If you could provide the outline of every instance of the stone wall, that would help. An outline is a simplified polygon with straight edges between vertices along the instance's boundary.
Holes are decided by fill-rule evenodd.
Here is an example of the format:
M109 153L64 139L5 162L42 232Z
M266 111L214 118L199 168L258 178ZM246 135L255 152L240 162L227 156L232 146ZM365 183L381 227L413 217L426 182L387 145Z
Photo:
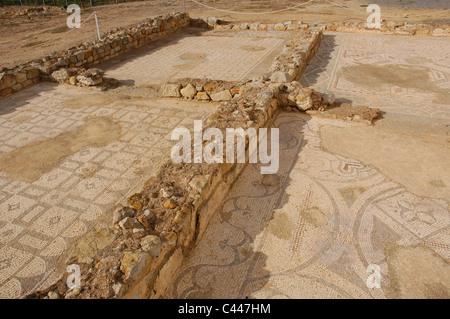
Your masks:
M190 19L188 13L174 13L169 15L149 19L145 22L128 29L119 28L107 33L102 36L102 41L87 42L71 48L67 50L53 53L51 55L40 58L16 67L12 69L5 69L0 70L0 96L6 96L11 94L36 83L42 80L52 80L51 75L53 72L63 68L71 69L75 72L81 68L88 68L96 65L135 49L143 46L174 33L190 26Z
M397 35L412 35L425 36L450 37L450 24L446 23L434 23L430 24L424 23L407 23L382 21L380 29L368 28L365 22L336 22L324 24L306 24L301 21L290 21L283 23L272 24L254 23L246 23L234 24L219 20L214 17L207 17L200 19L196 19L195 25L207 27L212 29L233 30L275 31L304 30L318 27L323 30L343 32L351 32Z
M192 190L191 195L194 199L192 209L189 214L180 213L174 218L174 222L181 226L173 237L175 241L171 247L166 244L166 252L162 251L157 259L148 259L145 266L140 266L140 275L135 276L141 278L129 283L120 298L161 298L168 297L175 278L175 274L195 244L202 236L213 215L220 207L229 189L245 167L245 164L237 164L223 163L208 168L208 171L199 172L191 179L186 181L186 188ZM256 80L241 86L239 92L233 95L233 99L219 107L218 111L207 120L207 127L216 127L222 129L226 127L258 128L268 126L279 105L278 95L286 83L273 81ZM281 70L296 75L291 80L299 77L320 45L323 35L321 31L301 33L300 37L288 43L280 58L288 63L284 64L276 60L271 69L272 75ZM175 172L168 178L175 179L183 173L179 172ZM161 238L162 244L167 243L166 238ZM186 166L181 170L189 170L191 166ZM249 112L254 112L253 116L249 116ZM292 63L292 59L296 59L296 63ZM168 166L162 169L167 170Z
M366 24L362 22L357 23L355 22L338 22L334 23L327 24L327 31L347 32L352 33L356 32L359 33L364 33L394 35L428 36L441 37L450 37L450 25L442 23L434 24L401 23L395 22L382 22L380 29L367 28Z
M66 262L81 264L83 275L81 289L67 289L65 274L56 284L43 291L37 292L28 297L47 298L159 298L169 297L176 273L196 243L201 238L214 214L219 208L233 183L247 164L228 163L200 164L174 164L169 158L158 172L156 176L147 182L142 191L129 197L127 206L118 208L114 213L112 228L91 231L78 242L69 254ZM300 110L319 109L323 103L328 104L320 95L316 97L314 91L302 87L297 81L320 46L323 34L319 27L301 30L288 42L279 56L275 58L269 73L260 78L241 84L213 81L189 79L175 83L170 83L163 87L163 95L170 97L217 101L222 102L215 113L207 119L204 129L212 127L221 129L224 134L226 128L259 128L269 126L279 106L291 107ZM101 43L85 44L61 53L49 66L49 70L42 71L43 63L30 70L31 83L47 78L55 70L66 68L81 68L94 65L138 47L190 25L206 27L201 21L189 19L187 15L176 14L165 18L158 18L134 28L114 31ZM79 253L85 245L90 247L106 235L108 244L89 262L79 260ZM16 76L19 72L14 73L4 72L2 76L12 82L10 75ZM30 71L24 67L22 73ZM28 73L21 79L28 78ZM248 150L248 139L245 146Z
M127 29L119 28L103 35L102 41L87 42L64 51L55 52L50 55L29 62L11 69L3 68L0 72L0 97L6 96L44 80L53 80L51 76L53 72L64 68L69 69L73 73L82 68L88 68L96 65L162 38L189 26L213 29L273 31L306 30L318 28L325 30L343 32L355 32L383 34L415 35L445 37L450 36L450 25L442 23L438 24L416 24L389 22L383 21L380 29L368 29L364 22L337 22L316 26L305 24L300 21L296 22L289 21L284 23L271 24L251 23L230 24L213 17L198 19L190 19L188 13L174 13L169 15L149 19L135 27Z
M202 236L215 212L219 209L229 189L247 164L229 163L174 164L169 158L166 163L161 167L155 177L148 181L141 191L129 197L128 206L119 208L114 212L112 228L104 231L115 235L114 240L108 247L98 253L92 262L82 264L82 289L67 290L64 277L56 284L44 291L36 293L29 297L48 298L52 296L68 298L160 298L169 297L175 279L175 274L196 243ZM246 129L251 127L256 129L269 126L280 103L278 97L287 83L273 81L269 79L256 79L243 84L231 100L222 102L215 113L207 119L204 128L212 127L220 129L225 137L225 129L234 127ZM281 71L299 76L319 46L322 38L322 31L298 32L298 38L288 43L283 53L283 61L289 62L285 69L278 59L271 68L274 73ZM80 263L76 254L69 257L70 263ZM176 90L181 90L181 85L176 83ZM292 63L291 54L297 63ZM182 97L180 93L173 97ZM245 146L248 150L248 139Z

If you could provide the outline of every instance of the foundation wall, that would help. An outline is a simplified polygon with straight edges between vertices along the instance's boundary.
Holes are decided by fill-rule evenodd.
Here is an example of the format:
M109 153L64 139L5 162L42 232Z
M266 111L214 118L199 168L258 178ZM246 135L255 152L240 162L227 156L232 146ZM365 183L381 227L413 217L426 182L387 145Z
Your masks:
M151 43L186 28L190 26L190 19L188 13L175 13L166 16L146 20L148 21L126 30L120 29L104 34L102 41L88 42L69 49L24 64L11 69L3 69L0 73L0 97L4 97L44 80L52 80L51 75L54 71L64 68L70 69L89 68Z
M171 248L167 247L157 259L149 259L146 265L141 272L138 280L128 283L127 291L119 298L165 298L170 296L170 292L176 279L175 275L195 244L202 236L212 217L220 207L231 186L243 170L247 164L233 164L223 163L214 175L201 176L202 185L199 190L191 216L184 221L182 230L178 234L176 243ZM292 69L284 70L299 77L320 45L323 36L322 32L318 31L312 33L309 39L304 39L303 43L290 51L285 49L286 54L293 54L299 58L300 64L290 64ZM266 127L273 118L278 106L277 92L269 88L261 90L265 96L259 103L259 107L262 111L261 121L256 124L254 128ZM279 68L275 62L272 69L273 73L280 72ZM288 55L284 58L289 59Z
M98 255L91 265L84 266L92 272L87 275L80 291L65 290L57 292L66 298L90 298L94 296L104 298L161 298L170 297L171 290L176 279L175 275L195 245L200 240L212 217L220 207L229 190L246 165L237 163L207 164L189 180L177 181L177 176L190 176L191 165L176 166L169 159L166 165L161 166L162 173L157 175L157 180L153 181L157 188L162 179L166 183L178 184L184 190L190 190L186 195L186 201L193 204L188 207L165 207L175 215L164 232L138 239L141 248L121 250L122 243L134 236L133 229L127 229L118 223L137 218L145 226L142 217L149 199L141 193L134 194L128 200L130 207L121 208L134 213L128 217L121 216L112 228L117 235L113 244ZM280 103L279 96L283 86L299 78L320 45L323 35L321 30L298 31L300 32L285 47L282 53L273 62L269 76L270 80L255 80L244 85L245 89L231 100L220 105L217 111L207 119L206 127L216 127L222 130L227 127L259 128L268 126L275 114ZM189 16L180 14L160 19L133 31L135 36L147 30L140 40L130 40L131 35L126 32L113 36L110 42L100 44L94 49L87 49L82 54L73 49L66 52L71 67L81 67L97 63L153 41L190 25ZM96 285L102 285L106 279L110 277L110 289L106 289L104 295L93 295ZM58 285L58 283L44 291L35 293L35 296L44 296ZM144 249L142 240L149 237L153 240ZM118 271L119 267L124 279L117 280L115 275ZM107 52L100 56L99 47L108 48ZM250 107L253 111L251 121L247 112ZM59 287L66 287L62 278Z
M367 27L366 22L336 22L324 24L319 24L315 26L310 25L299 22L289 22L273 24L251 23L241 23L239 24L225 23L213 17L207 17L202 19L196 19L194 23L198 25L206 26L212 29L231 30L243 30L266 31L306 30L318 27L323 30L353 33L368 33L375 34L423 36L444 37L450 37L450 24L446 23L435 23L431 24L425 23L410 23L392 22L382 21L380 28L371 28Z

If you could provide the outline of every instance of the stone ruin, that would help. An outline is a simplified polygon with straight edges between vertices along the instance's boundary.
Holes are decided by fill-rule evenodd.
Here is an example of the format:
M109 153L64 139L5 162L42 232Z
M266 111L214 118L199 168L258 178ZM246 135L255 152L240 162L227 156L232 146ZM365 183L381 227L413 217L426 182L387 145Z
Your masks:
M330 92L321 93L303 86L297 81L318 48L323 37L322 30L326 29L350 32L357 30L370 31L358 24L341 23L314 27L299 22L269 25L244 23L239 25L227 24L215 18L191 19L187 14L176 13L168 16L155 18L128 30L119 29L112 32L103 41L84 44L0 73L0 95L5 96L43 80L55 81L67 85L107 87L103 71L95 66L101 62L120 55L189 26L236 30L276 31L295 30L302 32L302 36L287 43L282 53L274 61L269 73L257 79L243 83L198 79L184 79L164 84L160 91L163 97L217 102L222 103L207 120L207 127L215 127L224 130L228 127L257 128L268 126L278 108L328 117L370 123L381 116L380 110L337 103ZM237 164L202 164L198 165L176 164L168 160L160 169L155 177L148 181L140 192L128 197L128 205L115 209L111 229L94 230L87 234L71 249L67 263L81 263L83 270L82 289L75 288L68 291L66 284L67 274L49 288L32 294L27 298L165 298L174 280L173 275L205 230L209 221L244 166ZM382 29L373 32L421 34L448 36L450 32L448 25L430 26L385 25ZM93 243L101 248L92 259L82 260L83 247Z

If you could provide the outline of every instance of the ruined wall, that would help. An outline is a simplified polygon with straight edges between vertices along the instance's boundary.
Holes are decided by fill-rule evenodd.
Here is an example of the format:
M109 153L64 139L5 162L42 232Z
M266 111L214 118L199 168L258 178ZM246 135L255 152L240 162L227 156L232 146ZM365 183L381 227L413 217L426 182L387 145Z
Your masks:
M408 35L446 37L450 37L450 25L447 23L435 23L431 24L423 23L392 22L382 21L380 29L367 28L366 22L335 22L324 24L320 24L316 26L306 24L301 21L295 22L290 21L283 23L272 24L254 23L246 23L234 24L221 21L214 17L206 17L202 19L197 19L191 23L197 26L206 26L212 29L233 30L275 31L298 30L307 30L311 28L318 27L323 30L354 33L368 33L394 35Z
M63 68L72 69L88 68L106 61L165 37L189 26L190 20L188 13L175 13L166 16L149 19L135 27L124 29L119 28L103 35L102 41L87 42L64 51L56 52L50 55L24 64L11 69L4 68L0 73L0 96L6 96L37 83L42 80L51 80L51 74L55 71Z
M134 280L128 282L121 295L115 296L121 298L161 298L168 297L174 282L176 272L190 252L195 243L200 240L213 215L220 207L229 189L245 167L245 164L229 163L222 164L206 164L204 171L197 172L193 177L185 182L185 188L191 190L190 195L193 199L193 208L188 212L180 210L175 217L173 221L177 226L173 228L173 233L165 238L160 239L162 249L160 255L156 258L145 258L140 266L138 261L131 267L140 269ZM240 87L238 92L230 102L225 102L207 121L207 127L215 127L223 129L227 127L257 128L266 127L271 120L279 105L278 96L283 88L285 82L267 81L262 80L250 82ZM320 45L323 35L320 31L301 33L300 37L288 43L279 58L274 61L269 77L273 78L280 72L292 75L292 79L299 77ZM191 164L179 170L175 169L172 175L165 178L174 179L184 175L183 171L188 171L193 168ZM182 86L176 84L177 90L181 90ZM170 164L162 170L169 170Z
M43 80L53 80L51 74L55 71L65 68L75 70L91 67L165 37L189 26L231 30L245 30L274 31L297 30L308 30L313 26L300 22L289 22L274 24L251 23L231 24L221 21L214 17L209 17L201 19L190 19L188 13L174 13L163 17L154 18L127 30L119 28L103 35L102 41L87 42L64 51L55 52L50 55L29 62L11 69L3 68L0 72L0 97L7 96L39 82ZM386 22L382 23L381 29L370 29L366 27L364 22L336 22L318 26L324 30L343 32L359 32L381 34L391 34L450 37L450 24L417 24Z
M33 297L44 297L55 296L69 298L161 298L169 296L177 271L196 243L202 236L210 220L219 207L233 183L245 167L245 164L201 164L197 165L175 164L169 160L162 167L155 178L147 182L143 190L129 198L127 207L121 207L115 212L112 228L99 231L94 231L86 236L87 240L96 232L111 237L112 243L97 255L91 263L84 263L74 257L70 262L82 264L82 289L67 290L65 278L45 291L36 293ZM268 126L279 105L286 104L291 100L294 106L301 107L307 99L311 108L314 102L308 90L299 86L298 79L317 50L323 37L322 31L310 28L299 32L298 36L289 41L281 53L274 61L269 73L261 79L256 79L238 87L231 85L223 90L226 85L217 85L221 91L197 90L198 84L193 80L168 86L175 98L205 98L223 102L216 112L208 118L205 129L212 126L223 130L228 127L257 128ZM63 68L78 68L91 66L138 47L198 22L185 15L173 15L168 18L158 18L132 29L113 32L104 42L72 48L62 53L45 72L36 66L32 72L38 71L36 82L47 77L55 70ZM279 101L283 95L286 102ZM17 75L3 72L8 75Z
M32 297L48 298L52 296L67 298L162 298L170 296L176 273L196 243L202 236L212 217L219 208L233 183L247 164L229 163L174 164L169 158L161 167L155 177L148 181L140 192L129 197L127 206L118 209L114 212L112 228L104 231L113 236L114 240L108 247L98 253L94 260L87 264L77 260L77 255L69 256L70 263L80 264L82 268L82 289L67 290L65 273L58 283L44 291L36 293ZM239 93L235 92L233 98L222 102L215 113L207 119L204 128L212 127L220 129L224 133L226 128L259 128L268 126L280 104L278 97L285 86L286 82L266 79L256 79L239 86ZM273 78L278 72L299 75L319 46L323 36L321 31L299 32L297 38L289 42L279 59L275 61L268 78ZM175 82L172 88L176 91L175 98L181 98L181 84ZM197 87L196 80L185 80L190 82L182 85ZM214 85L220 90L224 85L212 82L203 85Z

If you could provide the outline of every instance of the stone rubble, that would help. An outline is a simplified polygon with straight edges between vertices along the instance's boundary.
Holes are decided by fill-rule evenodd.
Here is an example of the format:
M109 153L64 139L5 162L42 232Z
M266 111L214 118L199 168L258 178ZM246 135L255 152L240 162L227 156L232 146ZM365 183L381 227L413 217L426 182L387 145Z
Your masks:
M65 77L65 73L78 74L81 69L89 69L101 63L157 40L190 26L190 19L188 13L173 13L171 14L147 19L147 21L138 25L127 29L123 28L118 28L102 35L102 41L93 41L87 42L63 51L53 52L47 56L39 58L11 69L4 68L0 70L0 97L7 96L39 82L39 81L54 80L71 84L76 85L75 81ZM94 80L91 75L86 78L82 77L76 79L82 85L87 86L98 85L98 80ZM64 69L63 68L67 70L55 74L54 72Z
M211 100L217 102L226 101L230 101L233 97L230 91L228 90L222 90L222 91L215 93L210 96Z
M80 72L80 73L76 78L76 83L77 83L81 86L93 86L101 84L103 81L104 71L101 70L97 68L92 68L85 71Z
M205 26L212 29L233 30L275 31L285 31L318 28L321 30L344 32L362 32L367 33L409 35L445 37L450 37L450 24L446 23L419 23L397 22L393 22L382 20L380 29L369 28L366 22L335 22L323 24L306 24L301 21L289 21L282 23L271 24L253 23L232 24L214 17L205 17L190 23L199 26Z
M84 68L76 69L70 69L62 68L51 73L51 79L59 83L63 84L67 84L81 86L97 86L104 83L104 71L97 68L93 68L86 70Z
M152 235L150 235L141 239L140 244L143 251L148 253L151 256L158 257L161 253L162 246L160 237Z
M279 71L275 71L270 78L271 81L281 83L289 82L292 80L292 76L287 72Z
M284 23L271 24L251 23L243 23L234 25L213 17L208 17L197 19L191 19L187 13L175 13L168 15L149 19L145 22L127 29L119 28L104 34L101 41L86 42L77 46L64 51L53 52L49 55L29 62L11 69L4 68L0 70L0 97L9 95L39 82L47 80L55 80L73 85L90 86L99 85L98 80L74 77L66 78L65 73L79 73L80 68L88 68L147 44L189 26L233 30L279 31L302 30L325 30L343 32L357 32L391 34L428 36L445 37L450 36L450 25L445 23L427 24L423 23L417 24L382 21L381 29L371 29L367 27L365 22L337 22L326 24L305 24L301 21L288 21ZM274 82L288 82L296 77L296 75L280 69L281 73L272 74ZM44 8L27 9L14 14L37 14L50 8ZM197 96L191 97L193 89L186 97L206 100L211 97L209 93L205 94L198 90ZM285 54L291 58L290 64L303 65L298 56ZM280 65L289 65L280 60ZM54 72L62 69L60 73Z
M245 164L175 164L170 159L160 168L155 176L146 182L141 192L134 194L128 198L127 206L119 207L113 214L111 230L114 234L113 240L95 255L92 261L81 263L82 271L82 289L78 291L68 290L65 284L67 273L55 284L44 291L34 293L30 298L49 298L56 295L66 298L161 298L165 296L172 285L174 279L172 275L202 235L212 215L218 207L235 179L244 168ZM181 79L174 83L167 83L160 89L163 97L192 99L221 102L216 111L206 121L204 129L212 127L222 130L232 127L253 128L266 127L279 106L294 111L308 111L323 112L336 104L330 98L302 85L297 80L316 51L323 36L321 30L304 30L298 37L288 43L282 53L274 62L269 73L258 79L241 83L199 79ZM60 71L53 76L66 82L75 76L69 72ZM219 20L209 19L211 23L219 23Z
M196 96L197 92L197 89L191 84L187 84L189 85L182 89L181 88L180 92L182 96L187 98L192 99Z

